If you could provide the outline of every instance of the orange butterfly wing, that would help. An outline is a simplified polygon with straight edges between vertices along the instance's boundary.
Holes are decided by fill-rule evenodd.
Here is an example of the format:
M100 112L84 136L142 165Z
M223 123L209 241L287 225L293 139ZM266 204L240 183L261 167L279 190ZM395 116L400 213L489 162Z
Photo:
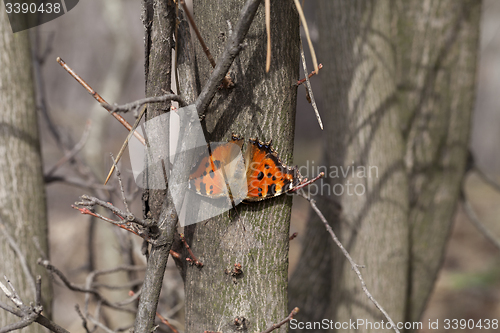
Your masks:
M243 141L239 136L233 135L232 139L229 143L215 145L211 144L212 149L210 154L201 159L192 172L189 179L189 188L201 195L213 198L227 197L228 193L228 184L238 171L230 167L232 161L240 154Z
M296 167L288 167L282 162L275 151L271 148L271 142L267 143L254 139L250 139L245 155L248 192L244 201L249 202L259 201L278 196L291 190L302 183L303 178Z

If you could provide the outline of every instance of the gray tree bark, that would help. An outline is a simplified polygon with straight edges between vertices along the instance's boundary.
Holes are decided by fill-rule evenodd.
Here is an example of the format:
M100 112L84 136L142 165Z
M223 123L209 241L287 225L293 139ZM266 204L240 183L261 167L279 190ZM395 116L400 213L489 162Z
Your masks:
M194 252L205 265L201 269L194 266L187 266L185 287L186 295L186 332L216 331L233 332L244 330L251 332L262 331L287 316L288 245L291 198L286 196L246 205L240 205L219 217L186 228L186 235ZM285 163L292 162L293 137L299 58L299 21L293 2L279 0L271 3L272 47L271 71L265 74L266 40L263 3L259 8L246 38L246 46L237 57L230 71L236 86L229 90L219 90L206 113L206 129L209 141L227 141L233 132L243 135L245 139L256 137L262 140L273 140L273 145ZM194 16L203 37L215 59L221 54L225 44L238 20L238 14L246 1L237 0L228 2L194 1ZM201 48L197 44L196 53L199 88L205 83L212 69ZM224 272L231 269L235 263L241 263L243 272L241 277L234 280ZM283 327L276 331L285 332L287 327ZM234 323L237 317L242 325Z
M5 233L12 237L26 260L31 276L42 275L44 302L44 314L50 316L50 305L51 299L49 281L46 271L36 264L38 258L48 254L48 232L45 196L33 82L30 46L27 30L13 35L3 3L0 8L0 159L0 272L11 280L26 305L35 301L34 286L25 274L18 256L11 246ZM17 321L19 318L5 311L0 311L0 328ZM24 329L25 332L44 332L43 328L37 324ZM11 303L2 292L2 302ZM44 254L37 248L37 242Z
M480 1L444 1L319 1L320 60L327 64L321 76L325 98L325 165L355 169L345 177L332 175L326 179L329 188L322 188L331 196L324 196L321 208L344 245L357 263L367 265L362 271L368 288L396 322L419 321L439 269L459 194L468 148L469 119L473 104L480 10ZM327 318L338 321L363 319L375 322L383 319L378 311L363 293L357 280L349 265L316 218L312 216L305 239L315 241L305 245L301 259L290 283L290 307L298 306L302 309L298 318L309 321ZM332 199L340 205L341 210L331 203ZM364 326L358 331L372 331ZM348 195L349 184L354 195Z

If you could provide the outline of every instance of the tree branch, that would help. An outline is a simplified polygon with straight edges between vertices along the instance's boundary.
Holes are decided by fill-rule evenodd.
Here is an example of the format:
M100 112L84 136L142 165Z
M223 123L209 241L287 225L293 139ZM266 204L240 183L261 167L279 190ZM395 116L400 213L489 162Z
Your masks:
M269 333L276 329L280 327L284 324L288 322L299 312L299 308L297 307L295 307L287 317L278 323L273 325L261 333Z
M247 2L241 11L239 19L231 38L227 43L224 51L218 60L215 68L203 88L195 103L197 111L199 115L203 114L213 98L221 81L226 75L234 60L244 46L242 44L246 35L255 16L257 10L260 4L261 0L248 0Z
M123 105L110 105L106 103L100 103L104 108L110 112L127 112L134 109L142 107L144 104L153 103L160 103L170 101L174 101L178 102L181 107L188 105L181 96L174 94L166 94L162 96L153 97L149 97L142 99L137 100Z
M66 286L69 289L73 291L80 292L88 294L92 294L94 296L105 306L118 310L131 313L136 313L136 311L132 309L123 308L120 304L116 303L112 303L105 298L96 290L89 288L85 288L74 284L67 279L65 275L54 266L50 264L49 260L43 260L39 259L38 264L44 267L49 271L57 275Z
M0 328L0 333L6 333L15 330L17 330L30 325L34 322L36 322L52 331L56 333L69 333L68 331L42 315L42 306L38 304L39 302L38 296L36 296L35 307L31 302L30 306L26 306L21 299L8 279L5 277L10 288L10 290L2 283L0 281L0 288L5 294L16 306L16 309L0 301L0 308L1 308L23 319L15 323ZM41 295L41 283L37 282L42 278L37 277L36 290L36 295ZM28 279L33 277L27 276Z

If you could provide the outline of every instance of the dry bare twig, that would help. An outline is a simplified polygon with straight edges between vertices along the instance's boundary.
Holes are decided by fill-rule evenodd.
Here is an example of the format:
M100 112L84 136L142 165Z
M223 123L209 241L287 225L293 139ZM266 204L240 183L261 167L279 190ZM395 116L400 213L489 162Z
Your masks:
M125 150L128 145L129 140L130 140L133 133L139 125L139 124L147 109L146 104L142 104L142 109L135 122L131 130L127 136L118 153L116 158L113 162L113 164L108 174L104 183L106 185L110 178L116 166L116 165L125 151ZM141 107L138 104L137 108Z
M38 264L42 266L52 273L58 276L67 288L73 291L80 292L93 295L103 305L117 310L132 313L136 313L136 310L132 309L125 308L118 303L113 303L108 300L98 291L92 288L88 288L77 285L69 281L65 275L58 269L54 266L47 260L43 260L39 259Z
M302 43L302 39L300 39L300 49L302 61L304 72L306 83L306 88L317 119L320 127L323 131L323 124L316 103L313 93L309 78L310 77L306 74L308 73L306 61ZM319 71L319 67L317 65L314 71L316 73Z
M307 81L307 80L308 79L305 78L301 79L297 81L297 85L300 85ZM314 70L310 73L309 73L308 77L309 79L313 76L319 73ZM323 67L324 66L320 63L318 66L318 69L322 69Z
M480 168L476 165L475 165L473 169L474 170L476 171L483 181L484 181L491 186L497 191L500 192L500 185L494 178L487 174Z
M45 173L44 177L46 178L50 177L53 173L65 163L73 159L81 150L84 146L89 136L91 123L90 121L87 121L84 131L80 140L72 149L66 152L65 153L63 157L57 162Z
M174 333L178 333L177 329L170 323L167 319L157 312L156 311L156 315L160 320L160 321L171 329Z
M36 285L24 255L16 242L8 232L6 227L4 223L0 219L0 229L7 240L10 246L16 254L19 260L21 266L26 277L27 281L30 286L32 290L33 295L37 295Z
M31 302L29 306L25 305L12 284L9 279L5 277L8 287L1 282L0 283L0 288L9 299L15 304L15 308L8 305L0 301L0 308L1 308L21 318L21 320L15 323L10 324L0 328L0 333L5 333L23 328L28 326L35 322L36 322L52 331L56 333L70 333L63 328L42 315L43 308L40 303L41 287L41 278L39 275L35 284L37 289L35 295L35 306ZM27 276L28 280L33 277Z
M270 69L271 61L271 1L269 0L265 0L265 21L267 37L267 44L266 65L266 73L268 73Z
M57 62L76 80L102 105L109 105L96 91L91 88L89 84L88 84L75 72L59 57L56 58ZM106 109L126 128L130 131L132 127L127 121L116 112L112 112L108 109ZM141 143L145 145L145 140L138 132L134 132L134 134Z
M500 242L494 234L481 222L474 209L471 203L466 194L465 183L465 176L462 182L461 192L460 194L464 210L469 220L483 236L491 242L496 248L500 250ZM498 192L500 192L500 184L492 177L487 174L480 168L477 165L473 164L472 168L467 170L472 171L476 171L476 172L484 182L491 186ZM471 153L471 160L474 161Z
M301 6L299 0L294 0L295 5L299 14L300 19L305 31L306 37L310 51L312 60L313 62L314 69L316 72L319 70L316 56L313 45L312 44L306 19ZM301 44L302 46L302 41Z
M236 26L227 43L225 48L208 80L206 82L195 103L199 115L202 115L214 96L218 88L220 83L225 77L234 60L244 46L243 41L254 18L261 1L262 0L248 0L242 9Z
M299 308L297 307L295 307L287 317L278 323L273 325L261 333L269 333L276 329L280 327L284 324L288 322L299 312Z
M330 234L333 240L340 249L351 265L361 283L362 289L369 299L371 300L392 326L393 330L397 333L400 333L394 322L387 313L371 294L368 290L365 283L360 271L359 272L359 267L363 267L365 266L356 264L348 252L336 236L333 230L326 219L322 213L316 205L315 200L307 196L302 193L297 193L310 202L311 206L325 226L327 230Z
M200 44L210 63L213 69L216 67L216 63L208 47L205 43L190 12L184 0L180 0L182 6L184 11L185 12L190 24L194 31ZM223 87L230 88L234 86L234 83L229 75L225 75L222 82Z
M106 103L101 103L102 107L111 112L126 112L130 111L134 109L141 108L143 105L151 103L160 103L170 101L174 101L178 102L181 107L185 106L187 105L181 96L174 94L167 93L167 94L160 96L143 98L123 105L110 105Z

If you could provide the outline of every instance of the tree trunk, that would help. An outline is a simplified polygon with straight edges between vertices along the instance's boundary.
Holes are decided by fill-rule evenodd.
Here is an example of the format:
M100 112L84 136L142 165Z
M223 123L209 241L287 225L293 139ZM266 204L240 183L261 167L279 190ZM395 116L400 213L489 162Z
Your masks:
M459 1L394 1L327 1L319 3L320 60L327 64L321 76L326 104L331 108L325 112L325 165L329 168L328 187L323 187L324 198L321 208L344 245L357 263L367 265L362 271L369 290L396 322L419 320L439 268L458 197L466 160L470 114L472 109L479 21L479 2ZM306 239L315 241L305 247L300 261L290 283L290 306L302 307L298 320L311 321L327 318L341 322L358 319L379 322L384 318L362 292L359 282L341 253L329 239L322 225L313 217L308 225ZM328 202L333 200L340 204L341 212ZM351 168L346 178L340 173L341 169ZM359 331L371 331L365 325Z
M0 273L10 279L26 305L35 300L34 284L23 269L18 255L8 241L10 235L25 258L30 273L34 278L37 274L42 276L42 294L44 298L44 314L50 316L50 305L51 299L48 275L41 267L36 264L38 258L48 254L48 243L46 207L34 91L30 48L28 32L24 31L13 34L3 4L0 7L0 154L0 237ZM0 328L19 320L19 318L5 311L0 311ZM37 332L45 332L40 325L32 325L24 331ZM1 296L4 302L11 303L5 296Z
M143 194L143 209L146 218L150 218L157 223L159 230L159 239L162 244L158 246L152 246L147 258L147 268L135 323L134 331L138 333L151 332L153 329L157 306L169 253L173 240L173 236L176 231L177 217L173 204L167 200L167 191L163 189L146 189ZM171 63L172 50L174 43L173 39L175 12L173 1L153 0L144 0L143 5L143 23L146 30L145 45L145 63L146 93L147 97L163 95L171 89ZM145 120L150 120L169 111L170 103L149 104ZM159 139L153 136L160 133L149 133L148 139L152 142Z
M468 150L471 112L474 104L476 76L477 54L479 47L479 28L481 1L467 0L442 0L430 2L430 7L419 1L403 2L398 7L399 24L398 43L400 50L398 57L399 96L401 113L400 120L406 145L405 162L409 184L409 204L410 246L407 321L419 320L432 289L443 258L444 250L455 212L465 168Z
M236 332L241 330L251 332L262 331L287 316L287 284L289 227L291 200L287 195L257 203L238 205L236 209L209 220L186 228L186 235L193 251L204 264L203 268L192 266L187 267L185 286L186 298L186 332L215 331ZM227 141L233 132L240 134L246 138L257 137L262 140L273 140L273 145L287 165L292 162L293 137L299 58L299 25L297 13L292 2L281 0L271 3L272 54L271 71L265 74L266 40L263 3L259 8L246 38L246 46L237 57L230 71L235 83L235 88L219 90L206 113L206 129L209 141ZM245 1L237 0L228 2L194 1L195 20L208 47L216 60L237 23L239 13ZM198 82L200 87L205 83L212 69L201 48L197 44L196 51ZM242 264L243 275L239 278L234 279L224 271L231 270L236 262ZM283 326L278 331L285 332L287 327Z

